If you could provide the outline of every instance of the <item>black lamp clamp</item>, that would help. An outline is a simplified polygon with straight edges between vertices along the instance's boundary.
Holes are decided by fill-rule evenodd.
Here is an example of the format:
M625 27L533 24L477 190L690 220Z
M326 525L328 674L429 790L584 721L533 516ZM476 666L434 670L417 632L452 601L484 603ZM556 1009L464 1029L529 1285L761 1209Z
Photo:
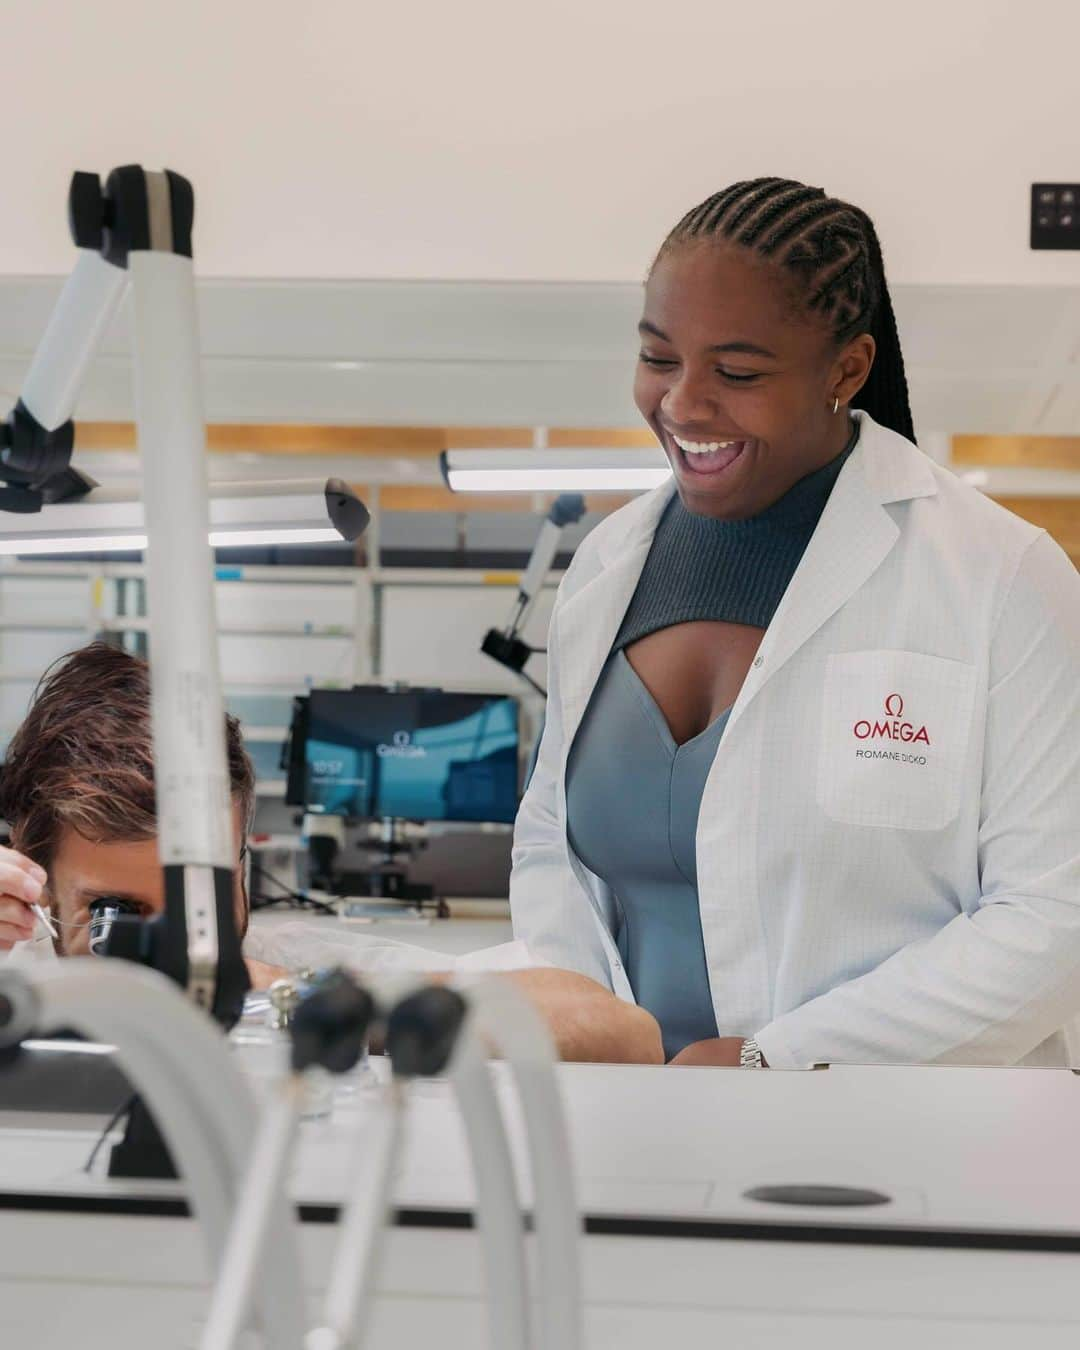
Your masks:
M577 523L586 511L585 497L577 493L565 493L556 498L546 517L519 585L519 590L509 622L503 629L493 628L486 633L481 644L481 651L534 685L532 679L525 674L524 667L536 650L520 636L522 630L554 561L562 531L569 525Z
M400 999L384 1017L373 996L343 969L335 968L315 975L292 1009L288 1021L292 1044L291 1062L294 1073L318 1065L335 1074L348 1072L360 1061L373 1028L379 1030L395 1076L401 1079L442 1074L449 1062L465 1019L466 1003L459 993L440 985L428 985Z

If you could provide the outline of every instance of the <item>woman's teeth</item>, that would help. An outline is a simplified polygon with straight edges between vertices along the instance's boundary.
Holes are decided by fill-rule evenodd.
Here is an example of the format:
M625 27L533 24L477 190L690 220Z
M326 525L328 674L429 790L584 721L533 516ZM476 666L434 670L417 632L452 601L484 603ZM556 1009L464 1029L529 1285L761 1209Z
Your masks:
M691 454L701 454L712 453L731 446L736 446L741 443L736 441L712 442L695 442L684 440L676 436L672 436L676 444L685 452Z
M746 443L741 441L705 442L688 441L674 436L672 438L683 455L688 468L698 473L710 473L724 470L739 457Z

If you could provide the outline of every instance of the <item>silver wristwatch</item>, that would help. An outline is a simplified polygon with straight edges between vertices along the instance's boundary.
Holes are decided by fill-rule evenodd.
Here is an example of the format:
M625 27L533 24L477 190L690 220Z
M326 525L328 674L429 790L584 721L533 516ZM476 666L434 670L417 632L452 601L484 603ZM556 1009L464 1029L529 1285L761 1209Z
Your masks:
M752 1037L743 1041L740 1053L740 1068L762 1069L763 1065L763 1056L756 1040Z

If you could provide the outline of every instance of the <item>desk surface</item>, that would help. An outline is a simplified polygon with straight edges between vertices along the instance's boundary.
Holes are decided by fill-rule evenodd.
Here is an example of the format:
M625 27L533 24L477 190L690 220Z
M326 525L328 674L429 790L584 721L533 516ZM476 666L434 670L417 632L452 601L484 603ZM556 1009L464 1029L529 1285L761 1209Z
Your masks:
M1076 1251L1080 1251L1080 1168L1076 1167L1080 1079L1067 1071L1028 1069L841 1068L800 1073L562 1065L559 1070L589 1233L581 1248L587 1350L650 1350L661 1342L695 1350L730 1344L744 1350L908 1350L919 1345L985 1350L1067 1350L1080 1333L1075 1304ZM171 1185L119 1183L79 1173L94 1139L89 1131L0 1131L0 1343L63 1350L79 1343L178 1350L195 1344L210 1299L202 1246ZM400 1222L387 1237L370 1338L372 1349L486 1344L482 1269L474 1233L456 1230L473 1193L460 1127L444 1083L417 1085L397 1194ZM373 1092L369 1080L337 1103L331 1118L304 1125L292 1191L309 1205L300 1238L309 1296L323 1283L337 1229L329 1225ZM891 1205L876 1210L780 1212L743 1198L749 1185L794 1180L876 1187L892 1195Z
M309 913L283 909L261 910L252 915L252 928L270 933L286 924L293 925L301 922L309 925L313 935L322 935L335 940L356 936L406 943L444 953L458 955L512 941L512 927L504 906L496 902L487 902L492 911L492 917L455 917L448 919L429 917L379 917L372 919L347 919L332 917L312 917ZM475 912L476 904L469 912Z
M558 1070L568 1111L582 1204L594 1230L693 1236L775 1236L821 1242L863 1234L869 1240L1080 1251L1080 1079L1069 1071L1033 1069L842 1067L808 1073L565 1065ZM80 1173L97 1132L24 1128L0 1132L0 1206L35 1208L35 1196L72 1198L74 1208L129 1201L136 1210L152 1201L176 1201L182 1192L175 1183L125 1183ZM415 1085L406 1150L396 1193L400 1207L451 1225L472 1206L473 1190L462 1130L445 1082L426 1082ZM313 1219L332 1219L375 1085L370 1078L339 1095L331 1117L304 1125L291 1191ZM889 1204L852 1209L767 1204L744 1195L751 1187L794 1183L870 1188L888 1195ZM519 1128L511 1111L515 1147L524 1188L529 1191ZM503 1066L495 1066L501 1092L508 1091Z

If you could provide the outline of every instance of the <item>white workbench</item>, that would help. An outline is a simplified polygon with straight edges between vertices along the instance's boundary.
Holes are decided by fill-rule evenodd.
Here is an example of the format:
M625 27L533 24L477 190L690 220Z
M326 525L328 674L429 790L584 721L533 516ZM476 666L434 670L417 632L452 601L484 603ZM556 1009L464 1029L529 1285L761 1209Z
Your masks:
M352 938L399 942L451 955L460 955L510 942L513 934L507 905L489 901L471 903L465 909L466 917L440 918L428 915L395 917L386 914L375 918L341 918L321 915L313 917L309 912L275 908L256 911L250 919L253 932L270 935L282 928L304 924L314 937L321 937L336 942L347 942Z
M1073 1347L1080 1334L1075 1288L1080 1267L1080 1078L1062 1069L841 1068L801 1073L564 1065L560 1070L588 1226L583 1258L590 1350L727 1345L755 1350L784 1346L861 1347ZM0 1345L69 1348L77 1345L181 1347L194 1344L194 1326L207 1305L201 1248L188 1220L176 1216L177 1184L120 1183L79 1173L92 1141L91 1132L22 1130L0 1135ZM389 1242L372 1343L379 1348L483 1346L481 1278L473 1236L461 1227L473 1194L462 1134L442 1083L418 1086L397 1195L403 1212ZM349 1147L372 1099L362 1083L326 1120L306 1124L292 1191L302 1205L307 1284L320 1288ZM789 1209L745 1199L750 1186L793 1182L871 1187L890 1196L889 1204L867 1209Z

